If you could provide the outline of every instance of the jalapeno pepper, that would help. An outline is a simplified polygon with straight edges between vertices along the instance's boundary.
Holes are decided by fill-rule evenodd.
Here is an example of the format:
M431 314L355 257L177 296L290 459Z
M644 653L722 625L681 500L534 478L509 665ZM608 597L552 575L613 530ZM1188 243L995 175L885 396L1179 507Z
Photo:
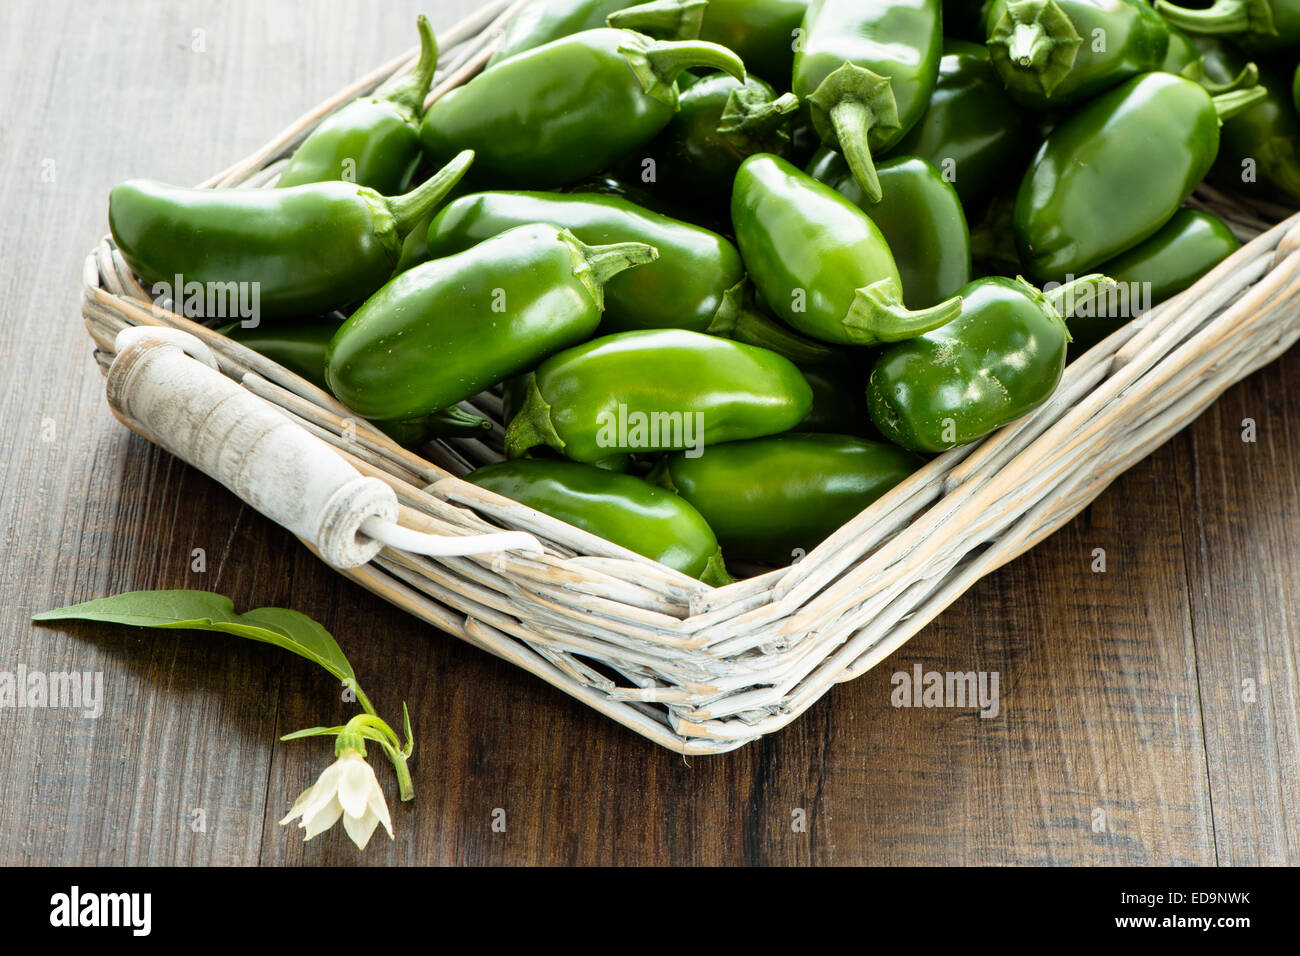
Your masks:
M598 326L603 305L603 284L621 271L653 260L654 249L639 243L590 247L553 225L530 225L509 231L456 256L435 260L397 276L356 311L340 329L330 345L326 375L332 393L358 413L373 420L407 420L454 405L505 379L534 367L548 355L588 338Z
M1041 405L1055 392L1063 375L1070 338L1065 318L1098 290L1102 277L1090 276L1044 294L1023 280L992 277L975 281L962 290L964 306L960 317L942 328L886 349L874 365L867 389L871 418L882 434L901 447L920 452L940 452L978 440Z
M1038 139L1029 117L1007 95L984 46L946 42L937 80L927 109L915 126L897 145L897 152L925 159L940 170L968 208L986 199L1004 183L1009 171L1023 169Z
M1076 350L1093 345L1110 335L1141 312L1187 289L1240 247L1240 243L1223 221L1207 212L1183 208L1154 236L1102 266L1101 271L1115 280L1122 295L1098 298L1098 308L1079 309L1070 319L1069 326Z
M544 193L477 193L457 200L441 210L429 230L429 250L434 258L460 252L507 230L530 223L549 222L569 230L582 242L593 244L640 242L656 247L660 256L653 264L613 277L606 290L606 310L602 328L609 332L646 328L687 328L696 331L729 332L745 271L739 253L731 243L713 232L656 214L614 196Z
M789 129L800 102L790 93L778 96L772 86L752 75L742 84L725 75L714 75L692 84L681 95L679 112L649 148L649 158L654 159L657 186L681 203L705 209L710 216L726 218L734 176L745 159L757 153L786 154L790 143Z
M908 311L903 305L903 292L898 267L881 231L859 207L778 157L761 154L745 161L737 176L732 199L732 217L738 244L753 281L768 306L786 323L813 338L837 344L866 345L909 338L944 324L961 311L958 298L926 310Z
M1197 84L1171 74L1156 72L1133 78L1086 104L1053 130L1029 167L1017 196L1013 219L1022 261L1034 277L1045 282L1083 273L1143 241L1165 225L1208 172L1218 152L1220 117L1230 116L1265 96L1259 88L1228 93L1213 98Z
M1286 46L1300 42L1300 3L1295 0L1214 0L1208 8L1190 9L1166 0L1156 0L1154 9L1169 22L1190 33L1253 38L1273 47Z
M387 281L399 260L405 235L440 203L470 167L474 154L466 151L421 186L400 197L386 198L371 189L341 182L326 182L276 190L246 189L213 190L180 188L142 180L125 182L111 191L109 216L112 235L127 264L147 283L185 281L216 288L242 282L257 294L261 318L296 317L325 313L364 299Z
M635 10L625 27L658 36L656 27L668 22L668 33L681 35L664 38L694 39L699 36L704 0L673 0L644 4L635 4L625 0L534 0L522 9L509 24L500 44L488 62L489 67L518 54L578 33L606 26L610 17L626 10ZM676 7L676 18L670 15Z
M551 188L580 181L610 166L615 160L648 144L670 122L678 106L677 75L693 66L717 68L744 81L744 65L729 49L700 41L656 41L630 30L603 29L586 31L510 57L437 101L426 113L421 130L422 144L434 162L461 149L475 148L479 165L475 173L497 185Z
M1143 0L993 0L986 17L987 39L992 61L1011 95L1027 105L1042 109L1080 102L1142 73L1162 68L1170 41L1169 25Z
M600 537L716 587L730 582L716 537L702 516L686 501L639 478L602 471L591 466L565 461L522 460L487 466L474 472L468 480L472 483Z
M937 77L942 44L940 0L812 0L803 24L801 43L794 62L794 93L810 106L812 121L824 144L843 153L868 199L874 203L881 197L872 156L889 150L915 125L925 110Z
M900 274L904 301L915 308L930 308L948 299L971 280L971 247L967 223L959 195L932 164L913 156L897 156L878 165L877 170L884 198L870 206L841 154L825 150L816 157L808 173L863 209L883 235L895 259Z
M384 195L397 194L407 189L422 156L418 130L424 109L423 105L436 70L439 54L436 38L427 18L422 15L417 20L421 43L421 56L412 74L386 95L357 99L323 120L293 155L277 183L278 188L312 183L341 180L369 187Z
M812 394L807 382L794 364L773 352L720 338L679 330L653 330L606 336L551 357L538 368L523 409L506 430L506 450L514 458L539 445L550 446L572 460L590 462L616 454L687 450L694 454L716 444L779 433L797 426L811 410Z
M623 8L608 15L604 23L612 28L631 30L660 39L679 40L700 39L704 10L708 5L708 0L652 0Z
M795 42L808 5L808 0L710 0L704 16L701 38L728 47L737 53L753 73L774 83L786 83L793 70Z
M1300 202L1300 124L1284 80L1276 74L1267 71L1262 77L1262 98L1241 113L1226 120L1222 130L1222 140L1214 170L1214 178L1238 192L1262 194L1261 198L1286 198L1293 202Z
M792 434L722 445L693 460L680 453L667 457L650 478L677 493L700 512L730 556L781 565L797 560L923 465L921 457L895 446L842 435Z

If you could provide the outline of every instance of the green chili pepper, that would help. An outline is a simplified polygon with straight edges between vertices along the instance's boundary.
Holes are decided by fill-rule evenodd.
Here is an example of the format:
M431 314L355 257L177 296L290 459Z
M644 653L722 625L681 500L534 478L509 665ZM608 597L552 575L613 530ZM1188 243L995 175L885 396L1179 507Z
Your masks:
M714 586L730 583L716 537L702 516L686 501L639 478L602 471L591 466L564 461L523 460L486 466L472 473L468 481Z
M881 196L872 156L890 150L915 124L925 111L938 74L942 42L940 0L812 0L803 24L803 33L794 66L794 92L810 106L812 121L824 144L843 153L868 199L874 204Z
M188 189L135 179L115 187L110 198L110 229L126 262L146 283L173 282L178 277L213 287L247 284L257 295L261 318L297 317L324 313L364 299L389 280L399 259L406 234L438 205L470 167L474 154L465 151L421 186L402 196L388 199L368 188L340 182L326 182L276 190L250 189Z
M547 356L588 338L598 326L603 305L603 285L613 275L654 259L654 248L636 243L590 247L554 225L530 225L509 231L460 254L426 263L394 278L350 317L331 342L327 365L327 380L335 396L360 414L373 420L406 420L454 405L509 377L533 368Z
M948 322L961 310L959 298L916 312L903 307L903 292L898 268L882 232L859 207L778 157L760 154L745 161L737 175L732 202L732 217L739 247L752 279L766 303L785 323L814 338L837 344L866 345L909 338Z
M511 57L554 41L586 31L605 27L611 17L626 11L625 20L620 26L666 39L694 39L699 37L704 0L662 0L652 3L636 4L623 0L532 0L509 24L500 44L488 63L489 67Z
M894 446L842 435L791 434L721 445L695 460L680 453L666 457L650 478L677 493L702 514L730 556L783 565L797 560L922 466L922 458Z
M1209 7L1202 9L1189 9L1168 0L1156 0L1154 9L1169 22L1190 33L1224 36L1246 36L1263 41L1270 46L1285 46L1300 42L1300 3L1295 0L1214 0Z
M1162 68L1171 38L1167 23L1143 0L993 0L986 17L987 39L992 61L1011 95L1027 105L1042 109L1081 102L1134 76Z
M660 255L655 263L613 278L606 291L606 310L602 328L609 332L648 328L678 328L729 334L746 274L739 253L731 243L711 231L653 213L614 196L544 193L496 193L471 194L450 204L439 213L429 230L429 249L434 258L460 252L512 228L535 222L551 223L571 231L580 241L594 245L637 242L654 246Z
M936 85L924 115L896 147L899 153L920 157L935 165L954 186L966 207L979 203L1003 185L1009 171L1023 169L1038 140L1029 117L1007 95L984 46L946 42Z
M884 198L871 206L841 155L825 149L816 156L808 172L814 178L832 188L864 210L883 235L895 259L902 282L903 301L916 308L930 308L948 299L971 280L971 247L967 223L959 195L932 164L913 156L897 156L878 165L877 170Z
M407 447L418 447L437 439L459 438L463 439L481 438L492 431L492 422L486 418L466 411L456 405L430 414L402 421L379 421L373 423L397 443Z
M1098 304L1108 307L1076 310L1069 324L1076 350L1088 347L1107 337L1143 311L1187 289L1240 247L1240 243L1222 220L1206 212L1183 207L1156 235L1103 265L1100 271L1114 279L1120 292L1108 305L1105 297L1098 297Z
M885 349L873 368L867 390L872 420L887 438L904 448L920 452L939 452L978 440L1041 405L1055 392L1063 375L1070 337L1065 320L1081 302L1090 300L1108 280L1091 275L1045 294L1023 280L994 277L974 281L962 291L964 306L961 316L945 327Z
M1222 130L1222 141L1215 166L1214 177L1239 192L1263 193L1262 198L1287 198L1291 203L1300 202L1300 123L1283 79L1273 73L1265 73L1262 79L1262 98L1241 113L1226 120Z
M268 324L247 328L236 322L218 329L219 333L253 350L320 388L327 391L324 374L325 359L329 344L342 323L340 317L326 316Z
M779 433L797 426L811 410L812 392L797 366L773 352L724 339L681 330L651 330L607 336L555 355L538 368L525 405L506 431L506 451L511 458L544 444L577 461L590 462L615 454L681 450L696 452L714 444Z
M856 355L801 368L813 394L812 410L794 431L801 432L849 435L876 440L883 439L870 420L864 386L877 356L877 350L864 350L861 356Z
M700 39L703 17L709 0L654 0L623 8L608 15L604 24L612 28L636 31L659 39L682 40Z
M1175 27L1170 26L1170 44L1160 71L1176 74L1196 82L1213 95L1254 86L1258 83L1258 69L1254 63L1245 63L1230 75L1218 76L1219 69L1212 70L1196 39Z
M655 166L657 185L680 203L706 209L710 215L725 218L735 174L745 159L757 153L786 154L790 144L789 128L800 103L792 93L778 96L769 84L751 75L743 84L726 75L715 75L692 84L681 95L679 112L648 150Z
M644 147L665 128L677 110L679 91L675 78L690 66L717 68L744 81L744 65L729 49L700 41L657 41L628 30L602 29L583 32L513 56L438 100L426 113L420 132L425 151L434 161L465 148L475 148L479 164L475 174L498 185L550 188L573 183L600 172L621 157Z
M786 83L793 70L795 42L808 5L808 0L710 0L705 12L701 39L718 43L735 51L754 73L773 82Z
M1156 72L1133 78L1086 104L1052 131L1022 180L1014 211L1014 228L1022 259L1032 276L1042 281L1082 274L1145 240L1165 225L1208 172L1218 152L1220 119L1238 112L1266 95L1260 88L1231 92L1213 98L1197 84L1171 74Z
M421 56L412 74L389 93L355 100L322 121L293 155L277 183L277 187L289 187L312 183L341 180L369 187L384 195L400 193L407 188L422 156L418 130L424 103L435 73L439 56L437 41L427 18L422 15L417 20L421 43Z

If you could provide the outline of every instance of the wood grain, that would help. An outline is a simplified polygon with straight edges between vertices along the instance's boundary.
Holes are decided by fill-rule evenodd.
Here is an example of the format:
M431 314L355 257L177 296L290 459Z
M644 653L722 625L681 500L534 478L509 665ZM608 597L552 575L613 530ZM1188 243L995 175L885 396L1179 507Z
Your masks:
M413 43L411 24L421 7L442 27L477 7L476 0L389 3L363 12L345 0L116 5L22 0L5 4L0 65L13 109L2 118L0 237L0 411L6 452L0 478L0 670L102 671L106 710L94 721L60 710L0 709L0 864L615 864L1300 863L1300 603L1300 389L1297 351L1231 391L1208 416L1118 481L1088 512L1037 549L978 585L893 660L835 691L784 732L731 755L687 760L660 750L506 664L421 625L340 578L209 479L124 431L109 415L76 307L80 260L105 228L107 190L132 175L194 183L248 154L314 103ZM304 844L276 822L331 758L328 742L277 742L278 735L350 713L328 676L283 652L208 634L160 634L92 625L32 628L31 613L131 588L198 587L230 593L238 607L289 605L314 616L338 637L384 714L409 701L419 740L415 803L393 808L398 837L361 854L338 832ZM922 669L998 672L1002 713L987 721L968 708L893 708L892 674ZM1257 442L1241 442L1242 419L1256 419ZM1093 572L1094 548L1106 550L1106 572ZM194 548L206 552L206 571L192 570Z

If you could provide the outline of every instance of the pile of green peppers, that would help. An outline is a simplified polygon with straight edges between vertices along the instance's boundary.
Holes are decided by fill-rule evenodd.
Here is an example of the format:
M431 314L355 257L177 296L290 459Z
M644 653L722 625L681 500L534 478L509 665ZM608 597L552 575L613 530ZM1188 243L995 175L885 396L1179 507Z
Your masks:
M482 74L429 103L439 44L421 16L419 61L400 80L333 113L286 155L276 188L199 191L134 180L112 190L109 219L118 252L155 297L297 375L303 390L325 390L403 445L481 440L501 458L468 479L711 585L802 557L938 454L978 440L1030 413L1055 394L1070 356L1195 283L1239 248L1229 225L1188 200L1204 179L1260 203L1300 204L1300 0L733 0L531 0L507 29ZM503 409L504 431L468 404L485 392ZM248 287L256 314L231 315L228 304Z

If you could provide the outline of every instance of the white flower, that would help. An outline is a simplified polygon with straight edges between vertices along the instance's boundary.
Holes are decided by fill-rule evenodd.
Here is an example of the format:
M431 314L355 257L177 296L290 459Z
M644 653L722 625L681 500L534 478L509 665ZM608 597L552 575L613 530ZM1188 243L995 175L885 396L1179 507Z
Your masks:
M302 817L299 826L306 830L305 841L334 826L342 815L345 830L358 847L364 850L376 827L382 823L392 839L393 835L390 817L383 792L371 767L357 750L345 749L334 763L324 771L316 783L305 791L295 802L289 813L279 824L285 825L296 817Z

